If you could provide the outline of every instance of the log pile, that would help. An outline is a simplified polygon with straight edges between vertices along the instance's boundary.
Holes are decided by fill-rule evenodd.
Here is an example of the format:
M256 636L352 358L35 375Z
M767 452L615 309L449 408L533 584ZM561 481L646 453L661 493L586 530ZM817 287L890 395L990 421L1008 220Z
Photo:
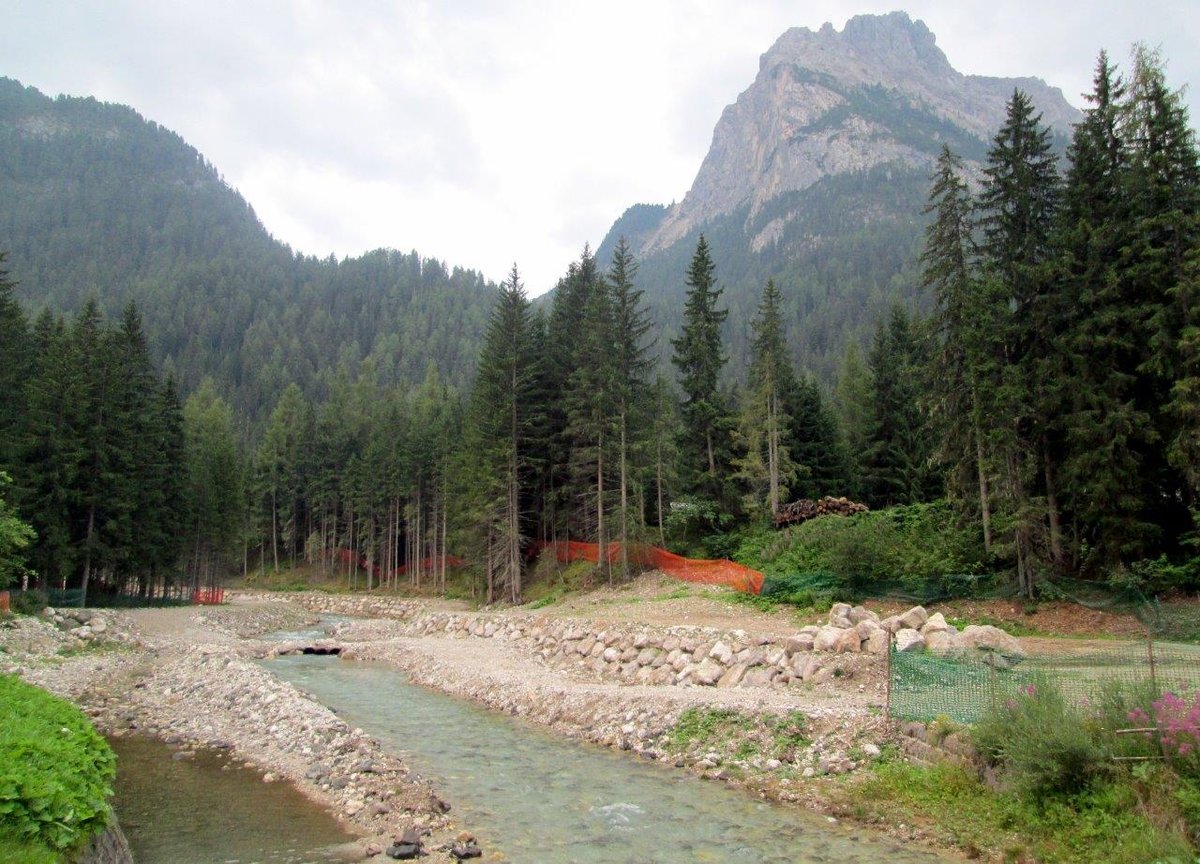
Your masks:
M819 516L830 515L847 516L868 511L868 507L864 504L852 501L844 497L835 497L827 496L818 500L801 499L782 506L774 518L776 527L801 523Z

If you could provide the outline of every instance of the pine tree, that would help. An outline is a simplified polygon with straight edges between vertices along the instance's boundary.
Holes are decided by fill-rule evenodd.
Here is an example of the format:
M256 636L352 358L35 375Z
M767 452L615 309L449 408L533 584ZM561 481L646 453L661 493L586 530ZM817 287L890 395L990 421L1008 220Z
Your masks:
M845 496L852 488L852 479L846 447L837 418L827 405L816 382L808 375L794 378L790 389L785 395L785 405L789 416L788 449L795 468L794 495L798 497L817 498L824 496Z
M629 550L631 519L641 528L643 511L638 507L632 514L630 505L631 485L640 465L634 459L645 450L647 416L644 405L650 394L648 379L653 364L646 338L653 324L642 304L643 292L634 286L637 266L623 234L618 240L610 267L608 281L611 287L614 316L614 333L618 402L617 408L619 477L620 532L622 576L626 580L630 577Z
M739 462L739 476L751 486L754 507L762 507L761 493L765 485L767 514L774 517L788 491L786 481L793 468L787 442L790 423L786 401L796 386L794 373L789 362L781 312L782 295L772 279L767 281L752 328L751 361L747 394L743 404L739 434L745 445L746 454Z
M487 577L487 602L494 602L504 590L513 603L519 602L522 590L522 500L531 457L528 447L535 414L534 389L537 382L537 357L533 354L532 315L515 265L503 286L490 320L473 393L471 442L478 459L477 474L481 515L486 519L485 562Z
M1128 279L1127 297L1137 308L1138 325L1134 332L1146 350L1138 371L1137 406L1150 416L1158 446L1143 450L1141 467L1148 521L1163 527L1169 539L1192 527L1184 502L1195 500L1194 465L1189 466L1186 454L1192 451L1188 381L1195 376L1194 258L1200 239L1200 165L1195 138L1181 94L1170 90L1166 82L1162 62L1156 53L1139 45L1135 50L1126 114L1131 162L1126 190L1132 213L1123 277Z
M15 283L9 280L5 264L7 253L0 252L0 393L3 397L0 401L0 470L16 471L16 464L20 457L19 444L26 399L25 389L33 366L33 344L25 315L14 295Z
M1027 95L1017 90L1008 104L1006 120L989 151L978 208L984 236L980 248L983 269L978 310L982 339L980 369L982 407L988 438L985 449L995 452L1004 466L1019 589L1032 596L1039 569L1064 566L1056 476L1061 449L1061 430L1058 425L1064 395L1053 372L1058 366L1054 337L1062 307L1054 298L1051 274L1052 232L1060 195L1056 164L1048 133ZM1049 548L1049 563L1038 551Z
M728 314L727 310L716 308L723 290L716 287L715 267L702 234L689 267L687 281L688 289L681 335L672 342L674 352L672 361L679 371L679 381L683 396L681 407L682 425L679 447L683 487L686 492L706 498L727 511L733 509L727 485L731 460L730 419L725 400L719 389L720 372L726 361L721 342L721 327Z
M873 507L917 503L936 497L938 491L937 474L932 463L932 444L927 420L920 407L920 372L925 362L919 337L915 334L909 317L902 307L894 306L886 325L881 323L876 333L868 362L871 378L872 412L863 471L868 501Z
M599 547L598 567L612 584L612 573L607 556L606 512L609 508L607 474L611 470L609 458L619 433L619 415L621 400L619 371L616 366L615 308L606 280L598 277L589 289L573 352L572 370L563 395L567 411L567 432L570 442L570 472L573 489L577 491L573 501L580 523L587 526L584 533L594 536Z
M985 358L980 356L978 325L982 317L980 288L972 272L974 246L971 231L972 202L962 175L962 161L944 145L937 163L926 212L935 216L926 231L926 241L921 257L923 286L933 291L936 312L932 324L937 340L930 385L932 411L939 433L941 459L948 468L951 488L961 493L960 498L969 501L968 488L976 490L985 550L990 552L992 544L990 476L991 468L986 450L982 410Z

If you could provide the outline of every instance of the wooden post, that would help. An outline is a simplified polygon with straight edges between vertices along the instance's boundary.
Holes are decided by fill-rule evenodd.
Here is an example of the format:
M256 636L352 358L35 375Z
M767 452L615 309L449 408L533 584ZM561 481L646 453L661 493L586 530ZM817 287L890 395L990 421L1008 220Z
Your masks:
M989 668L988 679L989 703L992 710L995 710L997 704L996 695L996 684L995 655L993 651L987 651L987 664Z

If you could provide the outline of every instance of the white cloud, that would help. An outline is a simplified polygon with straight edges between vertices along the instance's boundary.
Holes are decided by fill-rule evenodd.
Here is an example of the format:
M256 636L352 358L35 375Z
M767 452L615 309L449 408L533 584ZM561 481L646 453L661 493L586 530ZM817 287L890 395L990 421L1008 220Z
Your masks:
M247 197L271 232L304 253L351 255L382 245L420 251L501 279L515 258L533 294L549 288L587 241L595 246L624 207L637 202L668 202L682 197L699 167L720 111L753 81L760 56L788 26L842 25L851 14L891 11L894 3L766 0L620 1L586 5L543 0L436 2L210 2L1 0L0 72L43 90L124 102L192 142ZM1172 84L1200 79L1200 5L1188 0L1045 2L1041 0L911 0L907 11L927 22L954 66L965 73L1042 76L1078 105L1099 47L1122 59L1135 39L1164 47Z

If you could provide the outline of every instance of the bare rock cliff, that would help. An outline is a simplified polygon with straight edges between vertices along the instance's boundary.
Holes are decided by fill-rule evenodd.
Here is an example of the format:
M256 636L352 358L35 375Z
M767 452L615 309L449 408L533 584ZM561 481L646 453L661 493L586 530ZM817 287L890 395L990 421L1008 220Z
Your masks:
M963 75L951 66L926 25L896 11L882 16L863 15L851 19L840 33L827 23L818 31L792 27L762 56L757 78L722 115L715 128L712 144L690 191L645 238L642 255L664 249L711 220L749 205L751 218L767 202L785 193L806 189L825 177L862 171L887 163L930 169L944 141L969 160L982 158L988 142L1004 120L1005 104L1017 87L1030 94L1047 124L1066 135L1080 116L1057 89L1036 78L1005 79ZM775 238L783 226L778 218L767 223L750 241L756 249Z

